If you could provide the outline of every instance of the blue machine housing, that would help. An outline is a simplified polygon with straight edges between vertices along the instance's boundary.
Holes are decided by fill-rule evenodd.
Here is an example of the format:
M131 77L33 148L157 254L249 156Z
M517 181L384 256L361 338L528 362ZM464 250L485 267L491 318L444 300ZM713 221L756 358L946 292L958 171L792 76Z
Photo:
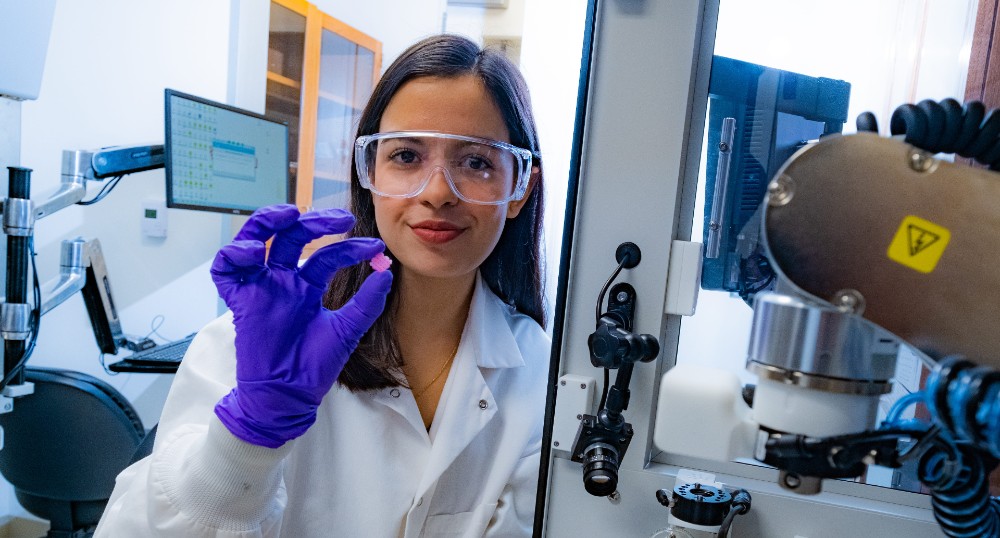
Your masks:
M714 55L710 81L706 171L704 245L717 248L706 248L701 283L702 289L735 292L748 301L754 293L769 288L773 281L773 271L760 252L756 214L765 194L768 183L778 169L797 149L822 136L841 132L847 119L850 84L844 81L804 75ZM723 128L726 118L732 118L727 125L736 127L727 136Z

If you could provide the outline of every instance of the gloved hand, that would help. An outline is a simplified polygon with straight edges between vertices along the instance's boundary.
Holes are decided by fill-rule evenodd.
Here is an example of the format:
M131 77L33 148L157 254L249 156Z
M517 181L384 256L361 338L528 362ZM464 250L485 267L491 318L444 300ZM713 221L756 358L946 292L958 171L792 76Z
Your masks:
M303 434L315 421L317 407L335 382L356 345L383 310L392 282L391 271L377 272L369 276L352 299L336 312L322 307L321 300L328 282L338 269L370 259L385 249L383 241L373 238L350 238L317 250L300 268L298 262L304 245L322 235L344 233L354 226L355 219L348 211L333 209L300 214L293 204L264 207L254 213L229 245L222 247L211 266L211 275L222 298L234 314L237 386L217 403L215 413L234 435L251 444L275 448ZM264 241L274 236L266 262Z

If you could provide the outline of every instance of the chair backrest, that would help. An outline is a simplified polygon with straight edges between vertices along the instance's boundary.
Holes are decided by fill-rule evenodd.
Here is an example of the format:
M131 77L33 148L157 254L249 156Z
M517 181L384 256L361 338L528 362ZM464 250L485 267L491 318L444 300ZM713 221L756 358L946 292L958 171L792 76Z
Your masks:
M0 451L0 472L16 488L19 499L23 494L54 501L99 501L108 499L114 487L115 477L127 466L145 434L142 423L132 406L115 388L92 376L78 372L44 368L25 368L25 378L36 386L33 394L15 399L13 411L0 415L0 426L4 431L5 446Z

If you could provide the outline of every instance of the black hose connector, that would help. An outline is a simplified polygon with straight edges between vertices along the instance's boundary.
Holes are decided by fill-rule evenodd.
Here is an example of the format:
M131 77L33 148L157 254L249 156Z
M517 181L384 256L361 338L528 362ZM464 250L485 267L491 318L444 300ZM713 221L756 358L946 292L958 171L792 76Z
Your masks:
M739 515L743 515L750 511L752 500L750 493L744 489L740 489L733 492L732 509L736 511Z
M730 504L730 510L727 515L720 528L718 535L719 538L728 538L734 520L737 515L743 515L749 512L751 505L751 495L746 489L739 489L732 492L732 500Z

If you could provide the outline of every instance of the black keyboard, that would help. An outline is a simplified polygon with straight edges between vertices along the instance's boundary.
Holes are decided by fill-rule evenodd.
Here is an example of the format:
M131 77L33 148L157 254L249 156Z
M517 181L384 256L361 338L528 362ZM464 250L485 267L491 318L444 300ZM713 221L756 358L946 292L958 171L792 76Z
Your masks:
M196 333L193 333L184 338L137 352L125 359L134 364L148 364L179 363L183 357L185 353Z
M184 338L137 352L118 362L108 365L109 370L119 372L134 372L171 373L175 372L188 348L196 333L192 333Z

